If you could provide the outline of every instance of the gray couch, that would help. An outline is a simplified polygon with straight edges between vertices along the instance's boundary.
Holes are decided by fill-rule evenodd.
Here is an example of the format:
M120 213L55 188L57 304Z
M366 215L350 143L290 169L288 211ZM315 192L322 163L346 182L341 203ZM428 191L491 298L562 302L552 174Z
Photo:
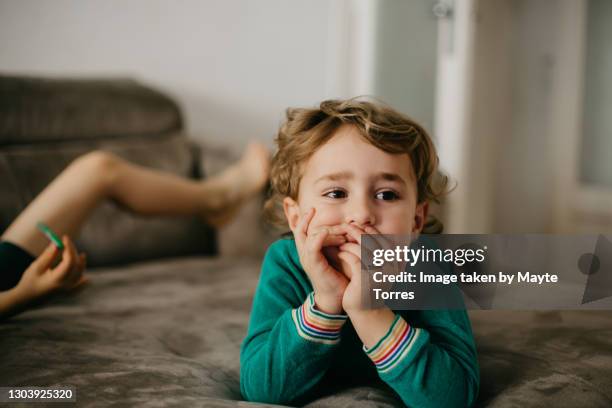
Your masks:
M252 297L258 278L261 256L273 236L261 229L257 202L244 210L238 222L218 234L197 220L163 220L138 217L107 203L99 208L84 229L77 244L89 254L91 283L87 289L0 324L0 386L37 386L70 385L76 387L78 406L242 406L239 384L239 347L246 331ZM48 80L0 76L0 231L74 157L92 149L105 148L136 162L193 178L203 177L203 166L220 168L232 158L228 153L200 149L184 135L179 108L169 97L130 80ZM498 407L612 407L612 314L608 312L478 312L471 313L480 359L482 383L478 406ZM400 406L400 400L380 383L331 391L308 405L313 407Z

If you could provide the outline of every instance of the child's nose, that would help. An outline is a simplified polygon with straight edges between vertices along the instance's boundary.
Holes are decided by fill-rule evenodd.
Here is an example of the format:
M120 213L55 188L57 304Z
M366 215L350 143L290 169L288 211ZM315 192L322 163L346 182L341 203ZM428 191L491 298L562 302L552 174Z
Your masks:
M365 200L353 200L349 207L348 211L345 218L346 223L356 223L359 225L374 225L376 221L375 216L373 209L368 201L364 199Z

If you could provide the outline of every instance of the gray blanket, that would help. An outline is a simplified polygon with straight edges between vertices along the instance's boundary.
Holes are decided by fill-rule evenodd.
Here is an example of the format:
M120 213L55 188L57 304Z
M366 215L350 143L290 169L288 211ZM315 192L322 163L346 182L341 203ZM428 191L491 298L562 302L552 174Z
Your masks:
M246 332L250 307L259 272L260 260L197 257L153 262L92 271L90 286L74 296L53 301L45 307L30 311L0 325L1 386L36 386L69 385L76 387L78 406L223 406L251 405L241 401L239 382L239 346ZM479 405L499 407L607 407L612 406L612 316L609 312L476 312L471 315L479 349L482 383ZM311 402L312 407L399 406L400 402L392 392L372 383L372 387L350 388Z

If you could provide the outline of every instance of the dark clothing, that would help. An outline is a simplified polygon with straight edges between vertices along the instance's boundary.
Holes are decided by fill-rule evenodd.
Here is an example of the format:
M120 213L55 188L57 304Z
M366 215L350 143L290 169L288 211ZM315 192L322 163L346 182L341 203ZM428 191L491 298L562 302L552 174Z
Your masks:
M0 244L0 291L8 290L16 286L25 271L35 259L29 252L14 244L3 240Z

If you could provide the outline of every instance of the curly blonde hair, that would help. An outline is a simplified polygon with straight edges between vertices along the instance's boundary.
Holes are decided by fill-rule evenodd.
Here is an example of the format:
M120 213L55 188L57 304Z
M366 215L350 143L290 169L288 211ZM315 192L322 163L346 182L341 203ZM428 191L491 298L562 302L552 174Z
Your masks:
M411 159L416 177L418 204L427 201L440 202L441 197L447 193L448 178L439 171L438 166L439 161L435 147L430 137L423 127L404 115L383 104L359 98L344 100L328 100L321 102L318 108L289 108L286 112L286 120L281 126L275 139L278 149L272 160L270 180L270 193L264 208L266 218L276 226L287 227L282 206L283 199L288 196L297 201L300 181L303 173L303 166L316 150L329 140L340 126L347 124L354 126L365 140L383 151L394 154L407 153ZM440 233L443 228L442 223L430 215L422 231L428 233Z

